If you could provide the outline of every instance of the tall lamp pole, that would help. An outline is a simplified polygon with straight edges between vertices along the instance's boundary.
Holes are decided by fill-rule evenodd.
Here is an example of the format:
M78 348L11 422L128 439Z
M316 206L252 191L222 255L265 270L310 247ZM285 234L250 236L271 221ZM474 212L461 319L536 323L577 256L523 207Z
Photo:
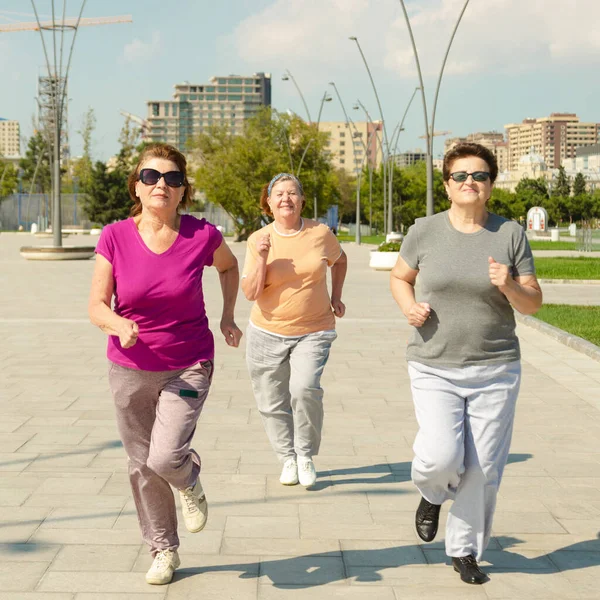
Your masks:
M331 96L328 95L327 91L325 91L321 100L319 109L318 113L318 117L316 125L315 137L317 144L317 158L320 158L320 147L318 142L318 138L319 128L323 106L325 102L331 102L332 100ZM313 198L314 218L315 222L318 218L317 197L317 175L316 166L315 164L314 177L314 193Z
M334 89L343 111L346 122L346 126L350 132L351 136L353 157L353 169L356 173L356 165L357 165L354 141L354 133L358 133L355 126L354 127L355 132L352 131L351 124L355 125L349 118L343 102L336 85L332 80L330 84ZM360 169L357 174L356 199L356 222L355 243L359 246L361 243L360 220L360 187L361 179L360 175L363 169Z
M295 87L303 103L309 122L312 122L312 120L309 109L301 90L291 72L287 68L285 72L281 79L285 81L291 80Z
M386 154L386 159L384 162L384 169L383 196L384 212L386 204L387 172L386 166L389 156L390 148L387 134L387 130L382 108L375 84L369 67L359 42L356 36L351 36L349 39L355 42L358 48L367 71L377 102L381 120L385 142ZM388 221L388 228L391 232L391 223ZM391 205L391 197L389 201Z
M432 112L431 127L429 126L424 84L417 50L410 22L404 0L399 0L403 11L410 37L417 69L420 84L426 134L426 141L427 147L426 151L427 159L426 163L427 167L427 189L426 214L429 216L434 214L433 185L433 154L434 124L438 97L444 70L454 38L465 11L470 0L466 0L456 22L448 45L442 63L437 83Z

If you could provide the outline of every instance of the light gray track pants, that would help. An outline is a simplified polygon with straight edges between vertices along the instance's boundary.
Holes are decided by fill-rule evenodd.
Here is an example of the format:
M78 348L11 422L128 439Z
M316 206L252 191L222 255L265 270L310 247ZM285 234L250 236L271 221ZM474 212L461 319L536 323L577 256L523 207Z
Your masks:
M153 555L159 550L176 549L179 545L177 526L176 506L171 486L177 489L184 489L195 484L201 469L200 457L190 446L202 408L208 394L213 370L212 362L207 361L182 370L153 372L131 369L110 363L109 370L109 383L114 399L119 432L128 457L129 477L143 539L148 544Z
M319 453L323 421L323 390L320 386L320 380L330 352L331 345L338 335L333 331L323 331L292 338L285 338L269 334L249 324L246 336L247 343L246 360L256 401L268 438L281 463L296 456L311 457Z
M412 479L424 498L430 502L439 505L449 498L454 500L449 512L446 529L446 552L448 556L457 557L474 554L479 561L490 539L498 489L509 452L521 372L519 361L498 365L472 365L460 368L436 368L410 361L409 368L413 398L419 429L413 448L415 455L412 465Z

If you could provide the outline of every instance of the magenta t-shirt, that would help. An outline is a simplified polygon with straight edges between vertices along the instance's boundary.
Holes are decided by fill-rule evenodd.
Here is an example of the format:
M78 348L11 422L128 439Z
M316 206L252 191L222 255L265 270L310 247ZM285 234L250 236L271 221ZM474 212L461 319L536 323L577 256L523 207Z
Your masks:
M139 370L158 371L184 369L202 360L214 360L214 341L206 315L202 285L203 268L212 265L214 252L222 243L222 234L204 219L199 220L189 215L182 215L178 237L170 248L162 254L156 254L146 246L132 218L105 226L95 250L108 260L113 267L115 303L114 310L120 316L136 322L139 328L139 336L135 345L126 349L121 348L118 336L109 336L107 355L109 360L121 366Z

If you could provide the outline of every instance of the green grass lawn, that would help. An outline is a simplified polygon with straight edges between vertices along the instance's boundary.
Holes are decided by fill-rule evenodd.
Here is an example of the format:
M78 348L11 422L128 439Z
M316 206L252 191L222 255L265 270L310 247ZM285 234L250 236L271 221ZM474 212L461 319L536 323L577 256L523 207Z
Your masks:
M532 250L577 250L577 242L563 242L559 241L557 242L545 241L531 240L529 243Z
M376 235L368 236L361 236L361 243L370 244L379 244L385 241L385 235ZM344 233L338 233L337 237L338 241L343 242L355 242L355 236Z
M596 345L600 346L600 306L577 306L558 304L548 304L543 306L534 316L542 321L587 340Z
M537 277L541 279L600 279L600 259L588 257L558 257L552 258L540 257L536 257L535 262Z

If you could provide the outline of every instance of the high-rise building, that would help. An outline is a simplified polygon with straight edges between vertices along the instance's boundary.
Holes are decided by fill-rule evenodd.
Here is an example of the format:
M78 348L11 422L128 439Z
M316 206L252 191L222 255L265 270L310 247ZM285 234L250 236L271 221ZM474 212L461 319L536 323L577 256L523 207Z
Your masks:
M241 76L233 75L222 77L212 77L207 84L191 84L187 82L175 85L175 91L171 100L161 101L147 101L147 140L168 143L183 150L188 140L194 136L204 132L214 125L229 127L234 134L242 133L244 121L255 115L262 107L271 105L271 75L267 73L257 73L251 76Z
M477 143L486 147L492 151L495 155L498 163L498 169L500 173L508 169L508 155L507 144L504 138L504 134L493 131L491 132L478 132L469 134L465 137L458 137L450 138L445 141L445 153L453 148L460 143Z
M509 170L517 170L520 158L533 152L541 155L549 168L558 168L565 159L574 158L578 147L587 146L598 143L599 139L600 124L591 122L585 123L581 122L575 113L552 113L549 117L525 119L521 124L505 124L509 146Z
M357 175L366 164L376 168L382 161L382 142L381 135L382 129L381 122L377 121L356 122L352 125L348 125L343 122L319 122L319 131L329 133L327 148L331 155L334 167L343 169L350 174Z
M18 121L0 118L0 156L7 157L18 157L20 154L20 126Z
M424 150L415 149L417 150L403 152L392 156L392 159L396 165L400 168L408 167L418 162L422 161L426 161L427 155Z

